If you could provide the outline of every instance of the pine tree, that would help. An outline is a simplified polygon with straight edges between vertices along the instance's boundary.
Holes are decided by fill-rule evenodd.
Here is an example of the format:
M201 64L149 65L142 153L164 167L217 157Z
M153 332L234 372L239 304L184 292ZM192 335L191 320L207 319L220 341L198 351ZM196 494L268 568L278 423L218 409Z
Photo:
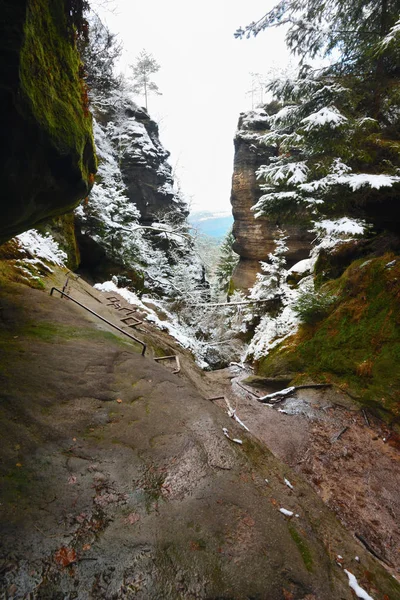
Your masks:
M238 262L239 256L233 251L232 246L235 240L231 229L226 236L220 248L220 255L216 271L216 275L219 286L224 293L228 293L230 287L230 283L233 271Z
M158 86L150 79L151 75L159 71L160 67L152 55L143 50L136 59L136 62L130 66L133 74L134 84L132 90L134 94L143 94L145 101L145 108L148 109L148 96L151 92L160 95Z
M399 36L396 21L400 8L400 0L387 0L349 3L344 0L333 0L323 3L312 0L292 0L278 3L263 19L238 32L238 36L256 34L268 27L288 23L287 43L292 50L300 55L302 65L298 78L271 82L269 87L283 108L270 118L270 131L264 138L265 144L276 146L276 158L259 170L258 176L265 181L263 188L264 194L255 207L256 214L289 213L301 204L309 211L311 221L325 216L336 217L347 215L369 218L379 227L398 228L398 216L393 220L392 210L400 185L399 169L400 163L400 114L397 108L400 100ZM327 56L335 49L339 53L336 62L318 70L307 68L307 60L318 55Z
M257 279L254 285L250 290L249 298L256 300L265 300L275 298L280 295L285 286L286 280L288 273L286 269L286 256L288 249L286 245L287 236L279 227L276 232L275 241L275 251L268 256L269 262L260 261L262 272L257 274Z
M91 102L96 105L104 104L106 98L121 86L121 77L115 76L115 65L122 52L122 45L115 34L111 33L98 16L94 13L90 13L88 17L89 33L88 39L79 39L80 51L84 65L85 73L85 80L88 85Z

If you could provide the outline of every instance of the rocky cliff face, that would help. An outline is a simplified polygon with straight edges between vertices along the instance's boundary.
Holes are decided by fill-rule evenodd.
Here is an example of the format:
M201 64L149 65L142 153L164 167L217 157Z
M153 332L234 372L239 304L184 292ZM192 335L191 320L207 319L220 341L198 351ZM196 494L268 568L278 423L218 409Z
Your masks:
M122 123L124 140L120 146L121 168L122 177L126 187L126 193L131 202L135 203L140 213L140 221L144 224L151 223L161 216L167 213L172 213L172 218L182 219L188 215L187 205L183 202L173 188L172 168L167 161L170 153L163 147L159 139L159 132L157 124L152 120L146 111L130 102L126 102L123 108L123 116Z
M301 226L300 220L291 219L279 220L272 220L266 217L255 218L251 209L262 195L260 184L257 180L256 171L261 165L266 164L276 155L277 150L262 143L262 137L267 131L266 127L267 115L263 108L240 115L235 142L234 170L232 184L231 202L234 219L233 233L235 238L233 249L240 256L240 260L233 274L233 283L236 288L246 290L254 284L257 274L260 270L259 261L267 261L269 253L273 252L275 248L274 236L277 226L281 227L289 237L287 242L289 249L287 259L289 267L308 256L312 239L305 226Z
M0 66L2 89L0 101L0 115L2 138L0 158L3 201L0 210L0 243L29 228L49 217L64 213L88 194L96 169L91 116L88 109L85 86L80 77L80 59L75 47L74 34L76 24L73 19L80 2L71 3L67 0L18 0L6 0L2 5L2 19L0 27L0 43L3 59Z
M77 210L78 226L78 241L81 253L82 268L97 279L108 278L112 275L122 275L135 283L137 290L137 279L142 281L143 277L134 273L146 271L151 278L159 279L159 272L168 268L168 264L182 254L181 249L183 238L161 233L160 229L167 228L171 233L176 227L180 233L188 214L187 205L174 187L171 167L167 161L169 154L162 145L158 136L158 127L145 110L140 108L131 101L128 94L119 88L107 100L107 108L103 110L95 105L94 135L99 161L99 168L94 187L89 197ZM149 268L159 265L150 276ZM150 230L151 225L157 230Z

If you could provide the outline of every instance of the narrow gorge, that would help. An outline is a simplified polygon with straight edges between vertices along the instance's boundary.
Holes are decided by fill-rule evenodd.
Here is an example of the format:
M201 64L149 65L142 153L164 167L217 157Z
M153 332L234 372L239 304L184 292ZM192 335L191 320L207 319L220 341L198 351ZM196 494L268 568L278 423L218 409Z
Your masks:
M381 66L392 83L370 100L359 81L356 98L328 72L321 77L310 73L269 90L275 99L241 114L235 136L231 200L234 224L224 243L214 245L190 226L188 202L177 181L153 114L133 100L132 82L116 73L122 49L100 17L82 0L5 0L1 28L3 194L0 227L0 524L0 599L54 600L127 599L282 600L400 600L399 514L400 266L398 119L397 28L390 18L384 28L387 52Z

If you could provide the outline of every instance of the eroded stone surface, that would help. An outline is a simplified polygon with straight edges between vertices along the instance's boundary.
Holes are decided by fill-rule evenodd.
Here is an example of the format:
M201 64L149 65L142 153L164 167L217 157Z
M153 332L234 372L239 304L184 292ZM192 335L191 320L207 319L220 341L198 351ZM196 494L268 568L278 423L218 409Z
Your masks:
M131 347L98 327L76 305L18 285L9 285L2 291L0 341L2 373L1 392L2 463L1 472L1 574L6 597L61 598L205 598L244 598L340 600L353 598L345 574L334 560L339 553L364 587L377 599L386 593L391 600L400 597L393 579L343 530L312 490L299 478L187 382L150 358L144 358ZM281 506L300 516L290 520L278 511ZM235 444L223 435L224 427L244 444ZM285 476L295 485L293 491L284 484ZM109 310L97 303L99 312ZM361 565L353 560L358 553Z
M291 223L284 219L260 217L256 219L252 208L263 194L260 188L262 182L256 178L256 171L262 164L268 164L270 158L277 155L277 148L264 145L260 138L266 131L265 118L246 120L246 114L242 114L239 120L238 131L235 140L234 171L232 181L231 203L234 220L233 231L235 238L234 250L238 253L241 258L233 274L233 282L236 288L246 290L253 285L260 268L259 261L267 261L269 253L274 251L277 226L281 227L289 236L287 242L289 248L287 259L289 267L308 256L312 239L305 226L294 219Z

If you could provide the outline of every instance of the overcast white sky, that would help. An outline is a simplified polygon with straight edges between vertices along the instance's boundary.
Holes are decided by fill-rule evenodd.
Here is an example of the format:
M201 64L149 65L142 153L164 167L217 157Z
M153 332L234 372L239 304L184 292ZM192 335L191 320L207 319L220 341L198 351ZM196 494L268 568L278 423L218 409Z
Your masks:
M152 53L162 68L153 78L163 95L149 97L149 114L159 123L161 142L171 153L170 162L176 171L183 191L191 200L192 210L230 210L230 191L233 162L233 139L240 111L251 109L251 99L245 92L251 88L250 72L266 73L271 66L284 65L290 60L283 39L283 30L269 30L250 40L235 40L233 34L237 28L261 17L275 2L271 0L203 0L199 2L184 0L113 0L114 13L97 8L102 19L114 33L118 33L124 46L121 67L122 72L129 74L129 66L142 49ZM142 106L144 100L135 96L135 101Z

